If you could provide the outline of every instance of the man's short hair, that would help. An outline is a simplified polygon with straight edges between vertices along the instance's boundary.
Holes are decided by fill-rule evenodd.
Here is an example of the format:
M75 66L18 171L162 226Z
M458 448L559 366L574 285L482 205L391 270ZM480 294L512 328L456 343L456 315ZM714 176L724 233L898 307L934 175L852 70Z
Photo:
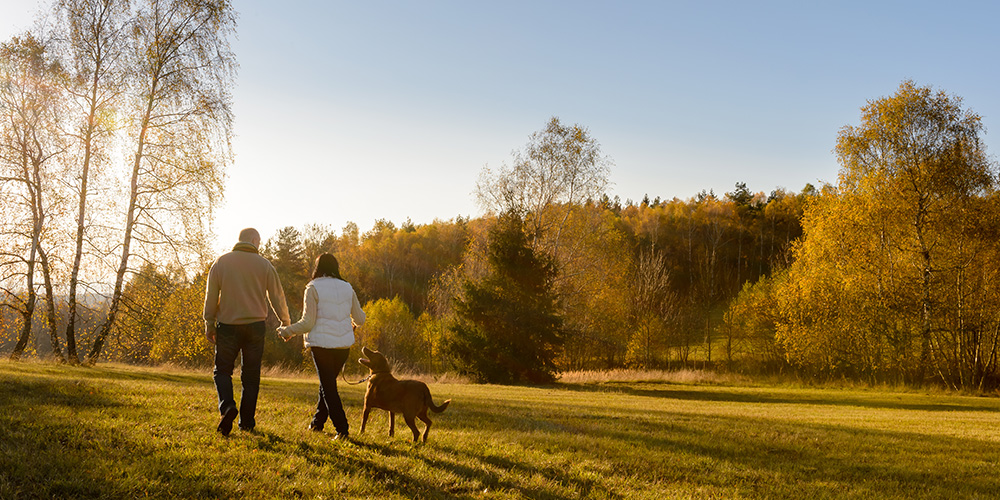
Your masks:
M255 240L259 240L260 238L259 232L253 228L246 228L241 231L239 235L239 241L242 242L251 243Z

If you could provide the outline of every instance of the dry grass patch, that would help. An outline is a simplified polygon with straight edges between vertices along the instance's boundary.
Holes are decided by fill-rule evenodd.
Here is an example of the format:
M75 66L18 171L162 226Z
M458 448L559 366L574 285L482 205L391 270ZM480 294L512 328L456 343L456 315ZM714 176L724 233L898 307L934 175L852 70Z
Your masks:
M743 377L731 374L721 374L710 371L691 369L685 369L669 371L665 370L650 370L617 369L613 370L594 371L590 370L565 372L560 375L559 382L567 384L597 384L613 382L621 383L636 382L657 382L681 384L733 384L743 382Z

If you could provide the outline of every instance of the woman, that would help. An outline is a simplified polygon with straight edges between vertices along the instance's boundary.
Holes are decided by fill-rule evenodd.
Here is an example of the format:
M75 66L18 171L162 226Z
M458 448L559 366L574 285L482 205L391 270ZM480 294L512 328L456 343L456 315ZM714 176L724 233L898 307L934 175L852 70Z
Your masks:
M312 355L320 382L318 407L308 429L321 432L328 417L332 421L337 433L334 439L346 439L349 434L348 422L338 393L336 380L349 355L349 348L355 343L353 329L364 324L365 314L361 308L355 290L340 275L338 262L332 254L322 254L316 260L313 278L306 286L302 317L297 323L278 329L278 334L285 340L297 334L303 334L304 345Z

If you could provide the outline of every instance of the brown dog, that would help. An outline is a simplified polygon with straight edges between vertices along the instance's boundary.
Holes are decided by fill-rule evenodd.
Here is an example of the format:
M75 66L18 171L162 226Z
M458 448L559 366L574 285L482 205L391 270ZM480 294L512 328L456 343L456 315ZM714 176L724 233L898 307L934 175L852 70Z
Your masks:
M391 373L390 367L385 357L377 351L362 347L362 354L368 358L361 358L358 362L368 367L371 371L364 400L363 418L360 432L364 433L370 411L375 407L390 412L389 437L394 435L394 414L400 412L413 434L413 441L417 442L420 434L415 423L417 417L426 424L422 439L425 443L432 423L427 414L428 408L437 413L443 412L451 402L450 398L437 407L433 402L429 389L425 383L415 380L398 380Z

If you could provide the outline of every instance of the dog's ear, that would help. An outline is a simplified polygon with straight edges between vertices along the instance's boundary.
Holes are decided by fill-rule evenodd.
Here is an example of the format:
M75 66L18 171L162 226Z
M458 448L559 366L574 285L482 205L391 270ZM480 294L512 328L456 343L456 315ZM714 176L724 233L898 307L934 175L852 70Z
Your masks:
M363 346L361 350L364 355L369 356L371 351L367 346Z
M369 360L364 358L359 358L358 362L363 365L367 367L371 368L371 365Z

